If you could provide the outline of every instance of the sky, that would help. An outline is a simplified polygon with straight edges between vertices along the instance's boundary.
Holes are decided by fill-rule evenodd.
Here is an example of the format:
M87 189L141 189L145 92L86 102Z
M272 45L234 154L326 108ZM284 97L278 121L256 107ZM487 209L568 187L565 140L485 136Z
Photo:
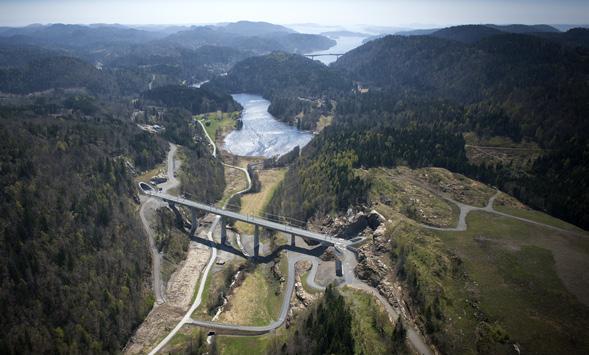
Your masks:
M309 23L318 23L326 25L342 25L365 24L385 26L412 27L474 23L492 23L503 24L514 23L535 24L539 23L558 24L589 24L589 0L250 0L100 0L0 0L0 26L21 26L33 23L75 23L79 24L98 23L143 24L196 24L225 22L241 20L264 21L282 24Z

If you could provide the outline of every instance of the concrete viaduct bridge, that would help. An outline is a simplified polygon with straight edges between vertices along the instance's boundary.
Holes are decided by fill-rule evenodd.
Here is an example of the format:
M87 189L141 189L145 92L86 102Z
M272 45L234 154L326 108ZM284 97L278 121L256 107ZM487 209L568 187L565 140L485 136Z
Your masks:
M309 58L314 59L317 57L328 56L335 56L337 59L346 53L323 53L319 54L305 54L303 55Z
M188 207L191 211L191 226L190 235L192 236L198 227L197 210L199 210L221 216L221 243L225 245L227 236L226 225L228 219L240 221L254 225L254 257L259 257L259 231L260 227L267 229L285 233L291 235L291 245L295 245L295 236L311 239L318 242L340 248L346 248L351 242L347 240L309 231L304 229L272 221L262 218L243 214L235 212L171 195L154 190L151 186L142 182L138 184L144 193L167 202L171 205L182 205Z

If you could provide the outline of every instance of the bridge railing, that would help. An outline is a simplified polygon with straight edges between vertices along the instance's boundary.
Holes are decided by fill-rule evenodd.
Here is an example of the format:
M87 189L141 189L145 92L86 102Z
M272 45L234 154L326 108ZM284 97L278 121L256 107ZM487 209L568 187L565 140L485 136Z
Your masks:
M243 214L225 209L206 204L200 203L186 199L182 197L169 195L163 195L156 191L144 191L145 194L165 200L189 206L192 204L198 204L203 206L205 210L209 211L211 213L219 215L223 215L227 212L235 213L243 217L245 221L254 224L258 223L256 219L272 223L279 224L285 232L289 231L296 235L300 235L302 228L288 224L275 221L267 220L262 217L249 214ZM305 231L308 233L316 234L321 236L321 240L327 241L334 245L341 239L333 237L334 236ZM286 218L282 216L274 215L272 216ZM196 208L200 207L195 206Z

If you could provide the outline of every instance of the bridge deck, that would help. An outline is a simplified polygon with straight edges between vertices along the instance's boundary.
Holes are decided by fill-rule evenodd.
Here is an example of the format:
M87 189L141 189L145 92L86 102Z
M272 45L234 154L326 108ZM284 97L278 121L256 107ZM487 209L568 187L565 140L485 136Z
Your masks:
M183 205L232 219L256 225L272 230L289 234L293 234L302 237L311 239L322 242L326 242L333 245L345 246L347 242L346 240L322 234L309 231L304 229L283 224L271 221L258 217L246 215L197 202L159 192L151 191L142 191L147 195L161 199L170 202Z

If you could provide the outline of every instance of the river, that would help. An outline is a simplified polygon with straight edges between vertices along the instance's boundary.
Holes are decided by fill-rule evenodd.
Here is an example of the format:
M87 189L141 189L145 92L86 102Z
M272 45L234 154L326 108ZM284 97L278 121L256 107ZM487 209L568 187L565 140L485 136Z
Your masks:
M301 131L289 125L279 121L268 112L270 102L258 95L248 94L233 94L233 98L242 105L244 109L242 115L243 126L241 130L235 130L225 137L224 144L224 148L233 154L240 156L259 156L270 157L278 155L282 155L292 150L295 146L303 147L312 139L313 134L306 131Z

